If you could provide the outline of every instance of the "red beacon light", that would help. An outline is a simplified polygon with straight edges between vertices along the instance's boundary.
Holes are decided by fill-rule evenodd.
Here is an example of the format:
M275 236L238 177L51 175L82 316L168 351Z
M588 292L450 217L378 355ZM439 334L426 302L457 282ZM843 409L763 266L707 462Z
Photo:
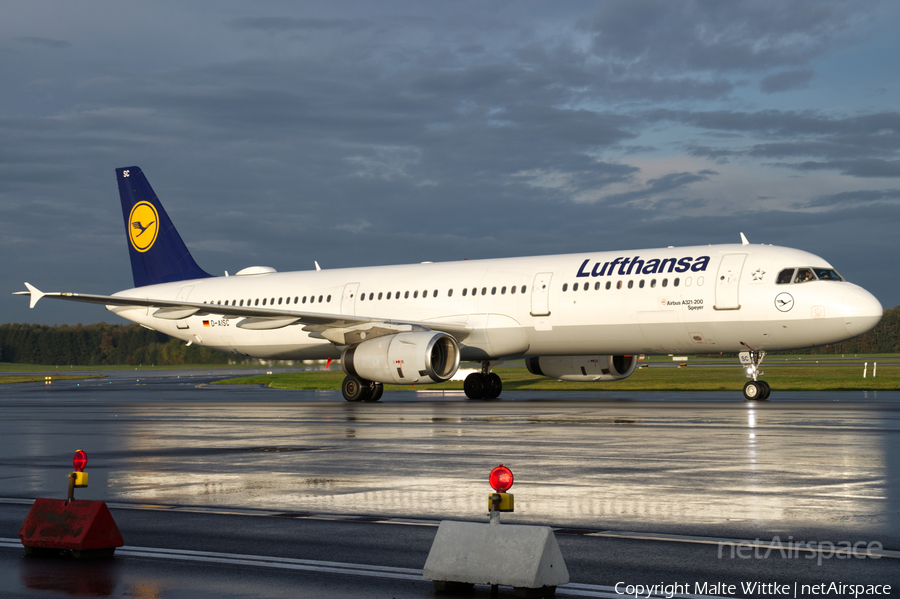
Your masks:
M87 464L87 458L86 454L83 450L79 449L75 453L73 459L73 467L76 472L83 472Z
M514 477L510 469L501 464L492 470L489 476L489 482L492 488L498 493L505 493L513 485Z

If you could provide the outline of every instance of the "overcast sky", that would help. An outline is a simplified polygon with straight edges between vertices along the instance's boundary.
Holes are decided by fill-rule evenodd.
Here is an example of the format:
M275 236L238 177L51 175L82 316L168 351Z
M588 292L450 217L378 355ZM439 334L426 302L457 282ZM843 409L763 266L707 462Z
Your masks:
M113 292L133 286L114 168L141 166L200 266L215 275L261 264L282 271L369 265L736 242L742 230L752 243L783 245L816 252L890 308L900 303L897 261L900 214L899 2L733 1L501 2L152 2L31 0L4 3L0 31L0 322L78 323L122 321L99 307L47 301L28 311L26 298L9 296L27 281L46 291Z

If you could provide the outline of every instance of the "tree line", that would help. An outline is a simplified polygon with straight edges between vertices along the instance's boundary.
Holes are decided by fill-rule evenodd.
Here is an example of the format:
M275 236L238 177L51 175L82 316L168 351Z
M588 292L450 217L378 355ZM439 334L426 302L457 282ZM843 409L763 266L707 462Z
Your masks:
M94 366L99 365L169 365L194 364L226 364L234 361L235 356L204 347L193 345L187 347L184 342L134 324L113 324L100 323L88 325L64 325L54 326L31 324L0 324L0 361L25 364Z
M134 324L100 324L54 326L31 324L0 324L0 361L13 363L51 365L147 365L226 364L235 362L235 356L197 345L186 346L184 342ZM900 353L900 306L885 311L883 319L873 330L850 341L807 350L802 353L836 354Z

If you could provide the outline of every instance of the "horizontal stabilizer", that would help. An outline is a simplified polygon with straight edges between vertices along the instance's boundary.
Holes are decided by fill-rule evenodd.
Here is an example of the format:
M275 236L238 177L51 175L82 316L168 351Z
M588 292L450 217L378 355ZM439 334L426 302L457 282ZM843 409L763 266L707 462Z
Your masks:
M25 281L25 285L28 291L14 292L14 295L30 295L30 308L34 308L37 302L47 294L42 292L32 285L26 282Z

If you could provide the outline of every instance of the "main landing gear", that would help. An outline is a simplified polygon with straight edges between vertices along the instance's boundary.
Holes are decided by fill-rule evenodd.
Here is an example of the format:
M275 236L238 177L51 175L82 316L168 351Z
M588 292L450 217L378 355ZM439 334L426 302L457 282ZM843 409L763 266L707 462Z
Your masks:
M379 401L383 393L383 384L358 378L352 375L347 375L343 381L342 386L342 393L346 401L353 402L375 402Z
M758 350L754 351L744 344L750 351L739 353L741 363L747 367L747 376L750 380L744 385L743 394L748 401L758 401L767 400L771 391L769 384L759 379L759 375L764 375L764 372L759 371L759 367L766 355L765 351Z
M464 390L468 399L485 399L492 400L498 398L502 391L502 382L500 378L497 374L490 371L491 367L490 361L482 361L482 372L469 374L464 381Z

